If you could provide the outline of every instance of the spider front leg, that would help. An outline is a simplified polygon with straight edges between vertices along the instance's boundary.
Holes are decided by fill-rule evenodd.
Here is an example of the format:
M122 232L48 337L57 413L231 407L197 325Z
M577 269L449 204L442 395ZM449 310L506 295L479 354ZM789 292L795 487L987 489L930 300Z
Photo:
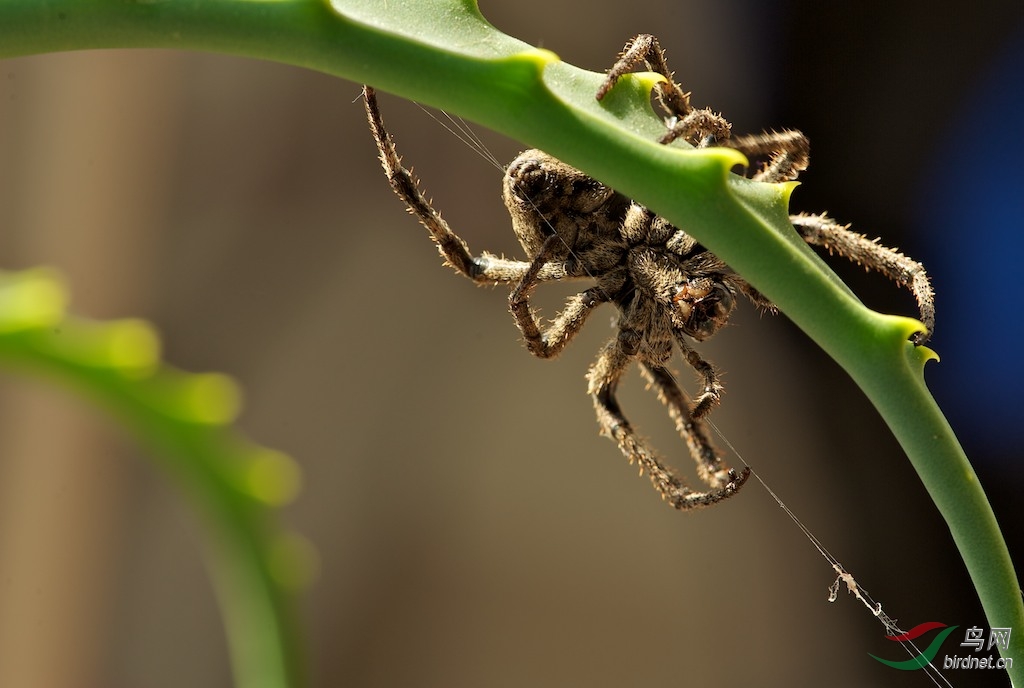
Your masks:
M806 242L835 252L871 270L877 271L911 292L918 304L921 321L926 328L926 332L916 332L909 338L916 346L927 342L934 331L935 319L934 292L927 274L922 264L906 256L897 250L883 246L877 240L873 241L824 215L799 214L790 217L790 221Z
M501 258L485 253L480 256L473 256L469 251L467 244L455 233L423 194L411 172L403 167L392 138L385 128L374 91L370 86L363 86L363 93L365 107L372 135L377 146L380 160L392 189L427 229L446 263L465 276L479 284L511 283L520 281L531 267L530 263ZM537 269L537 278L543 280L560 279L565 276L563 269L556 265L545 265Z
M615 395L621 375L634 357L626 352L622 343L618 337L607 344L588 373L589 389L602 433L614 440L630 463L637 462L641 471L648 474L656 490L676 509L685 510L710 506L735 494L748 477L748 471L738 474L721 466L699 424L688 416L680 392L677 398L666 395L671 413L679 412L677 425L698 462L698 470L702 478L716 489L701 493L692 489L663 464L635 432L622 412ZM663 394L662 380L656 376L651 380L659 389L659 394Z

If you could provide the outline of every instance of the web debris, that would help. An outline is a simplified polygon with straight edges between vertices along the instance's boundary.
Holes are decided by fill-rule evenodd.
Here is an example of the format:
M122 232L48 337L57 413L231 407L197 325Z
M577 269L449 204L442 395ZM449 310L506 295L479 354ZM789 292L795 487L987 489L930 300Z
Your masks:
M900 636L906 633L897 624L895 620L883 611L881 603L874 600L866 590L858 584L853 575L848 572L837 559L766 483L756 471L749 465L723 433L709 420L708 422L718 436L751 473L812 544L822 557L830 564L838 576L829 587L828 601L831 603L836 601L844 584L848 593L854 595L884 627L887 636ZM935 685L952 685L930 662L925 671ZM920 651L912 641L901 643L910 656Z
M848 593L854 595L884 627L886 634L892 636L901 635L905 633L897 624L895 620L883 611L881 603L874 600L867 591L858 584L853 575L848 572L838 560L802 522L752 468L753 475L769 494L797 526L824 559L830 564L838 576L829 587L828 601L833 604L838 598L841 589L844 584Z

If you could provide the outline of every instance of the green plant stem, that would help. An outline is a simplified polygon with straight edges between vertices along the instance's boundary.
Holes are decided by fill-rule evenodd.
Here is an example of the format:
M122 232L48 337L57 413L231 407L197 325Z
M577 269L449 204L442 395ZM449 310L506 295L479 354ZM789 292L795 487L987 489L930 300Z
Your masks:
M99 47L155 47L192 49L251 56L301 66L372 85L465 117L545 150L638 200L690 232L764 293L848 371L880 411L902 445L947 523L979 594L991 626L1017 628L1006 655L1019 660L1009 674L1024 686L1024 613L1018 581L1001 534L978 480L955 436L923 384L922 371L927 349L914 349L905 339L920 325L910 320L868 311L799 240L785 219L789 188L736 181L726 173L743 158L731 150L683 151L654 144L662 125L645 104L650 78L625 79L601 105L592 98L602 76L580 70L489 27L470 0L422 0L418 2L286 0L269 1L229 0L127 2L123 0L5 0L0 3L0 57Z
M13 275L0 272L0 362L19 373L54 380L106 410L132 432L199 508L212 530L206 544L208 560L227 629L236 684L248 688L286 688L304 685L304 667L289 569L293 540L278 527L272 507L285 499L276 491L291 479L289 459L240 438L226 426L236 411L234 386L221 375L193 375L160 365L155 356L159 345L148 327L136 321L93 322L65 316L54 297L62 288L49 271L37 270ZM260 477L277 480L278 486L261 490Z

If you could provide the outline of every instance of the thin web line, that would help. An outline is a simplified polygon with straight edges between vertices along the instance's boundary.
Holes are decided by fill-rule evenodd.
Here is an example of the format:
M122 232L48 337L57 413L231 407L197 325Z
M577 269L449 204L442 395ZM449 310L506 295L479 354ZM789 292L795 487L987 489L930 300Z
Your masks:
M870 595L843 566L840 562L769 486L759 473L750 466L736 448L724 434L711 420L707 419L707 423L735 457L748 469L752 475L810 542L836 573L837 577L829 588L828 602L835 602L838 598L841 588L845 586L848 593L854 595L882 625L888 637L906 633L897 624L895 620L883 611L881 603L873 599ZM929 663L924 671L936 686L952 686L948 679L940 673L937 667ZM912 640L899 643L909 657L920 656L921 651Z

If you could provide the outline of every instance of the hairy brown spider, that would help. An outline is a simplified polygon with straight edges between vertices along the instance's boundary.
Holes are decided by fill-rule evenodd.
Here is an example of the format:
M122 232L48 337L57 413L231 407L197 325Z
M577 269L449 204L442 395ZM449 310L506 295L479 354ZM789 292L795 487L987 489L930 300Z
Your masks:
M725 465L710 442L703 418L720 400L722 388L716 369L692 348L688 340L705 341L726 324L741 293L760 308L774 309L770 302L686 232L600 182L541 151L525 150L506 168L502 193L516 234L530 260L508 260L485 252L475 257L426 199L409 171L402 166L391 137L385 130L372 88L363 87L368 118L390 185L427 229L447 264L478 284L511 284L509 307L531 353L545 359L558 355L580 330L588 316L601 304L613 303L619 311L616 335L603 347L587 378L602 434L614 439L630 463L637 462L663 498L678 510L710 506L736 493L749 477L749 468L739 473ZM695 147L728 146L764 163L747 173L754 180L769 182L792 180L808 165L808 139L796 130L730 138L730 124L718 114L690 106L689 97L674 81L655 37L642 34L628 43L596 96L601 100L621 76L641 61L668 80L659 84L658 98L670 115L662 144L682 138ZM792 215L793 226L808 243L827 248L886 276L914 293L927 331L916 336L915 345L925 342L934 325L933 293L922 265L821 215ZM674 474L635 432L619 407L615 394L621 376L634 360L657 393L697 464L697 473L710 489L697 492ZM529 306L530 294L540 282L591 278L596 284L570 298L556 319L545 328ZM667 366L676 346L702 382L702 391L690 405Z

